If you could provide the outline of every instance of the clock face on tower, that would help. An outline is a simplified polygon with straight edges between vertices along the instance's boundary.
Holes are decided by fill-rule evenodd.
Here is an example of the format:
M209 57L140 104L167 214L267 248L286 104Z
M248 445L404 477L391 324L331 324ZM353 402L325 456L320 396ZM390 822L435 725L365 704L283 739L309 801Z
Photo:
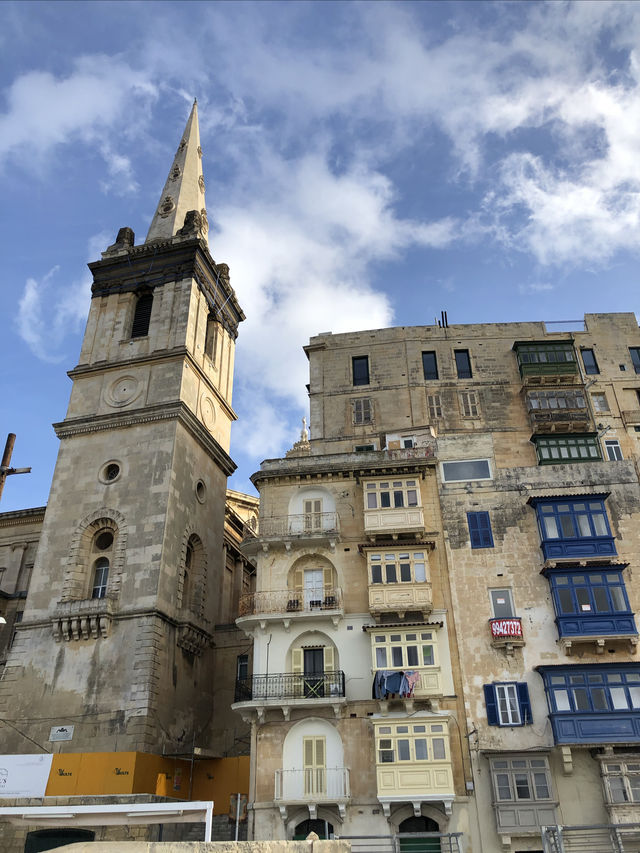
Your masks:
M212 431L216 419L215 406L213 400L204 394L201 399L200 408L202 421L209 431Z
M108 388L105 394L106 402L111 406L118 407L127 405L137 398L141 390L141 385L138 379L131 375L124 375L117 378Z

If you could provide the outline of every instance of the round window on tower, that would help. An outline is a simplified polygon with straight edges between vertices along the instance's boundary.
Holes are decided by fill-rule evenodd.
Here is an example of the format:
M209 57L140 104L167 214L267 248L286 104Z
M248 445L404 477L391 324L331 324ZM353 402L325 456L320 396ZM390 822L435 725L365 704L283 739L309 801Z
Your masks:
M198 480L195 487L195 491L197 499L200 503L204 503L206 499L206 485L202 480Z
M103 465L98 476L100 481L105 484L110 484L115 482L120 479L121 473L121 464L114 460L112 460Z

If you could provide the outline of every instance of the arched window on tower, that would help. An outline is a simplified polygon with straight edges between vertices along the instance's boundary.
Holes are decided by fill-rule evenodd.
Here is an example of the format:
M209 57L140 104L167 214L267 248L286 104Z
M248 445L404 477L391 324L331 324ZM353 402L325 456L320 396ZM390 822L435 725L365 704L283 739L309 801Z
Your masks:
M101 529L94 535L91 548L91 563L92 567L91 590L91 598L98 599L105 598L106 594L110 567L113 554L114 544L114 535L112 530L108 529Z
M217 343L217 328L218 324L213 314L209 314L207 321L206 335L205 340L205 353L212 362L215 362Z
M177 606L183 609L189 610L196 615L203 615L204 606L206 563L203 546L199 537L193 533L189 538L186 544L182 569L180 576L180 582L178 587Z
M135 308L131 331L131 338L143 337L148 334L151 313L153 302L153 294L149 292L140 295L137 300Z

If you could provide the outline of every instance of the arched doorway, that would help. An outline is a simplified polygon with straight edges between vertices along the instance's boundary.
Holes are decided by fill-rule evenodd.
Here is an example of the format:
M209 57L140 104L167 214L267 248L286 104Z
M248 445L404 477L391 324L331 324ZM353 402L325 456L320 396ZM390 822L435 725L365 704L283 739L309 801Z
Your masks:
M93 831L70 828L68 829L47 829L28 832L25 843L24 853L41 853L78 842L90 842L95 840L95 834Z
M421 816L419 817L412 816L401 822L398 829L398 833L416 833L416 838L399 838L401 853L441 853L441 844L439 838L430 838L420 837L420 834L434 832L439 832L439 826L435 821L430 818Z
M321 840L328 840L333 836L334 830L333 825L326 821L319 819L309 819L299 824L295 827L293 840L305 840L310 832L315 832Z

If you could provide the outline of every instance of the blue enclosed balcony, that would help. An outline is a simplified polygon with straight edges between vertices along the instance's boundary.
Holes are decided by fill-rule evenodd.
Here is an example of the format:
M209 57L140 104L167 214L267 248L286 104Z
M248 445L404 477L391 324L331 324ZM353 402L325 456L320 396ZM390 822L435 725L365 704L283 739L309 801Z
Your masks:
M545 560L612 557L617 555L614 537L611 531L604 503L609 493L596 493L588 495L574 495L546 497L532 497L528 501L536 510L541 540L541 547Z
M578 569L546 568L543 573L549 581L556 614L556 623L560 640L566 651L570 653L572 646L577 643L591 643L596 645L596 651L603 652L606 645L621 640L626 641L634 652L638 641L638 634L633 612L630 607L623 577L624 563L613 566L593 566Z
M549 710L549 715L556 744L640 744L640 663L563 666L540 666L536 668L543 679Z

